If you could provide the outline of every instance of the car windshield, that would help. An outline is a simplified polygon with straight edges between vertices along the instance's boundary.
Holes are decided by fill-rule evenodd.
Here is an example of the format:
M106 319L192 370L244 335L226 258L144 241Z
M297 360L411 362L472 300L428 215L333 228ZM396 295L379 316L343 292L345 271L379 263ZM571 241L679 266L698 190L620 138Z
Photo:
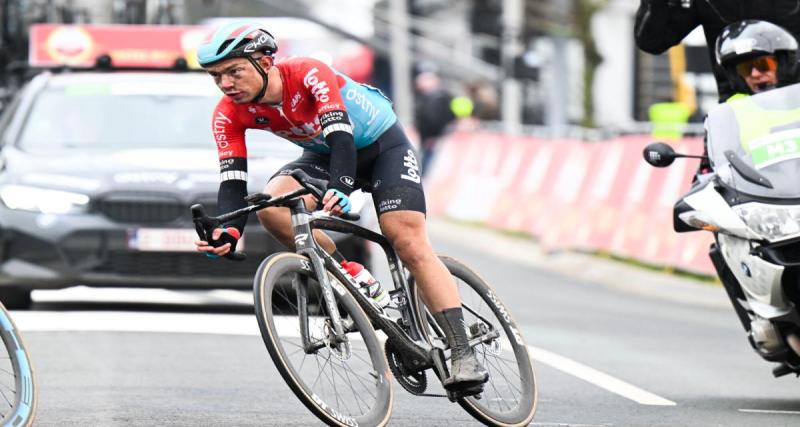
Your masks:
M32 105L18 141L18 148L31 152L70 150L80 149L103 150L169 148L187 148L214 149L215 144L211 130L210 118L220 97L219 91L212 86L210 91L205 88L186 90L157 91L137 85L72 84L64 86L50 87L39 94ZM293 144L262 131L248 130L248 150L250 154L258 154L263 152L292 151L296 149Z
M725 183L744 193L759 197L797 199L800 195L800 148L800 85L794 85L753 96L749 98L720 105L710 112L707 121L709 155L716 171ZM735 170L726 157L728 150L740 158L748 167L767 179L773 185L771 189L745 180L742 174Z

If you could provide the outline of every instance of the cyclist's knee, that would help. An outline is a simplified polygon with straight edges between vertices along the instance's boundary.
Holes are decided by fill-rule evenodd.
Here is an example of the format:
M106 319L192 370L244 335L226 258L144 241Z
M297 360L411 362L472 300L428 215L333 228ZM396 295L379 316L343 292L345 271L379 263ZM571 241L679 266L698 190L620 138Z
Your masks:
M432 249L428 244L426 238L419 238L412 235L397 238L392 242L394 248L402 262L411 270L415 270L423 265L427 260L433 256Z
M288 241L293 241L291 225L291 219L287 208L268 208L257 211L257 217L264 228L278 240L285 244Z

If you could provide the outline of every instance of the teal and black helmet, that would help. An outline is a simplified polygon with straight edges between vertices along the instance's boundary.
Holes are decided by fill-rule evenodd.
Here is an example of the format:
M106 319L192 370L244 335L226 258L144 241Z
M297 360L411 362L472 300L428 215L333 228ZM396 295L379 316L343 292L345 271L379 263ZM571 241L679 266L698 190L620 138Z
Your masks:
M231 58L249 58L253 53L262 52L271 56L278 52L277 44L273 36L259 24L244 22L234 22L222 26L217 29L198 47L197 56L199 64L203 67L207 67Z

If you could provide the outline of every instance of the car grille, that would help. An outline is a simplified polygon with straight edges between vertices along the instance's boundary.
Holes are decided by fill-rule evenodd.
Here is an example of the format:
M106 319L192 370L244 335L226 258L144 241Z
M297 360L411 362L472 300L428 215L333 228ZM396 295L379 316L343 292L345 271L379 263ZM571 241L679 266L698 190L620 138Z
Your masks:
M259 265L263 258L253 254L244 261L240 262L215 262L198 253L169 253L147 252L119 252L113 251L108 253L102 265L93 269L94 272L127 275L142 277L162 276L177 277L209 277L230 278L253 277Z
M191 218L190 208L191 204L184 202L176 196L154 193L125 193L123 194L115 194L101 199L96 202L96 210L112 221L123 223L146 225L167 224L177 222L189 222ZM216 203L202 202L206 209L207 214L212 215L216 214Z
M108 218L115 222L145 224L152 224L167 223L175 221L187 213L188 209L178 198L167 195L140 193L130 193L126 194L116 194L99 200L96 205L97 210Z

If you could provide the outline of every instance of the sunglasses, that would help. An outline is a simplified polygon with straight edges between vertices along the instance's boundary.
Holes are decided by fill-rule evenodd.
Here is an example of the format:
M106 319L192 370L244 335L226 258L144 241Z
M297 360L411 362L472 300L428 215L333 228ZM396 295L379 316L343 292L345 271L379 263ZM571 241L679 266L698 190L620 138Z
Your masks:
M777 71L777 60L772 55L767 55L745 61L736 65L736 70L739 76L744 77L749 76L751 73L753 68L756 68L759 72L764 73L770 71Z

